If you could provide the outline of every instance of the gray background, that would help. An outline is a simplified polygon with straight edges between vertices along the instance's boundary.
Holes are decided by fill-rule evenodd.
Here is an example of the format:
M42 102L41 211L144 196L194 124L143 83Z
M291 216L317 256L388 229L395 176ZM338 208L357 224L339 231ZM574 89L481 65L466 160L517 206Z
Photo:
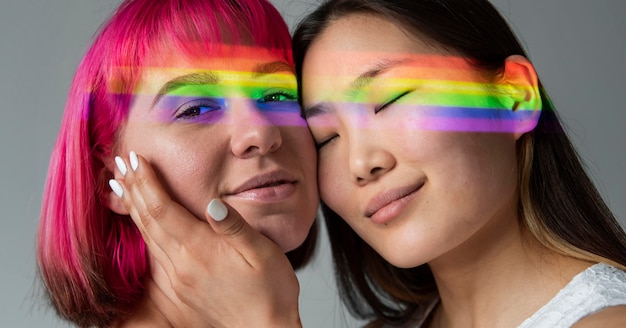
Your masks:
M91 36L119 0L0 0L0 98L3 104L0 121L0 207L3 211L0 227L0 327L67 327L45 306L37 286L34 262L34 237L49 154L58 129L68 87L75 68ZM626 117L624 105L626 93L626 21L622 18L626 8L626 0L492 0L511 22L530 52L530 56L562 117L594 180L621 223L626 226L626 179L625 168ZM345 313L336 296L327 243L325 237L313 264L299 274L301 285L301 313L305 327L354 327L359 324ZM291 27L317 0L273 0Z

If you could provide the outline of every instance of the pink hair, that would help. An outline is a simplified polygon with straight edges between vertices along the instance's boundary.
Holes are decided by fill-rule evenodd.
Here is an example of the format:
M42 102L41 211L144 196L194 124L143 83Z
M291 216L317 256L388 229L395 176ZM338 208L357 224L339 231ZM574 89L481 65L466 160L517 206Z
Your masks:
M80 326L107 326L125 317L143 295L143 279L148 271L147 250L139 232L129 217L118 215L107 208L103 196L109 192L107 182L113 175L103 164L114 156L117 135L127 116L132 94L147 61L161 53L180 53L184 55L198 50L197 44L201 44L210 56L211 44L224 42L265 47L292 65L290 36L283 19L273 6L265 0L126 0L103 26L78 68L70 88L67 102L57 141L53 149L44 194L38 236L38 268L47 293L59 315Z

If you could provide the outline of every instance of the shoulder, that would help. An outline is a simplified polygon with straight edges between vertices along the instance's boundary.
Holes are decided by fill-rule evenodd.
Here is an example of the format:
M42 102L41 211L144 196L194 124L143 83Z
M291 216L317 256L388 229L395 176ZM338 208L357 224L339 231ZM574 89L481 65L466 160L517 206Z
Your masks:
M606 328L611 327L626 327L626 272L618 268L605 264L600 263L591 266L576 276L551 300L523 323L520 327L575 327L579 328L592 327Z
M619 305L606 308L590 315L585 317L572 326L572 328L581 328L604 327L626 327L626 305Z
M590 268L589 273L589 277L597 283L593 288L596 298L590 295L586 302L591 305L588 309L593 310L594 306L602 306L603 308L584 317L571 327L578 328L603 327L626 327L626 272L618 268L605 264L598 264Z

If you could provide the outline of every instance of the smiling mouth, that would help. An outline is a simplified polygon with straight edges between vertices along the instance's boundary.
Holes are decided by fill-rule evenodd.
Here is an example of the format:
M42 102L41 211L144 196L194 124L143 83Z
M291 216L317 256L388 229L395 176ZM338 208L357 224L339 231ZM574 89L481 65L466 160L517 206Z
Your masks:
M423 186L425 182L423 181L417 184L398 188L387 191L380 194L370 201L365 212L365 217L366 217L377 223L383 223L392 219L401 213L405 206L417 193Z
M292 182L284 180L279 181L273 182L258 186L259 187L250 188L253 189L267 188L271 187L278 186L283 184L292 183Z
M257 201L264 202L276 202L284 200L294 194L297 188L297 180L285 171L276 171L269 173L256 176L248 180L231 192L226 194L225 196Z

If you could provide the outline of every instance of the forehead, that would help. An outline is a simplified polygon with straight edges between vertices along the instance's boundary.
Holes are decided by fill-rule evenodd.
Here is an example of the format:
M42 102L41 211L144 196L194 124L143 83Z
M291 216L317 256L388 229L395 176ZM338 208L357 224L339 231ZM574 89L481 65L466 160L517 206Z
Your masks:
M440 50L432 46L426 39L408 32L399 25L381 17L369 14L351 14L332 21L314 40L305 58L305 63L313 54L320 53L337 56L360 55L349 59L362 60L367 60L377 53L392 56L396 53L439 54Z
M362 69L379 60L400 60L408 55L425 55L440 54L433 47L428 45L417 37L411 36L394 23L374 15L364 14L352 14L332 21L311 44L305 56L303 64L303 79L305 83L303 87L307 87L306 80L312 77L321 76L332 74L335 78L348 77L360 74Z
M145 63L143 70L167 70L171 69L182 70L222 70L245 71L261 62L280 61L288 62L284 55L285 54L278 51L271 51L265 47L236 45L219 44L208 46L199 46L189 45L182 49L178 49L172 50L165 48L158 49Z
M475 70L465 59L433 45L416 35L411 35L399 26L382 18L376 16L359 14L340 18L328 26L312 44L304 59L302 85L304 102L319 101L321 95L336 95L355 86L355 79L376 75L377 81L388 83L404 84L407 79L436 80L466 80L475 78ZM392 72L393 80L387 79L386 72ZM333 81L327 84L320 81Z
M293 67L284 57L281 53L262 47L255 47L236 45L218 45L208 49L192 49L174 54L170 53L166 55L155 55L142 67L139 82L135 89L136 93L144 93L159 87L163 83L172 78L200 72L210 72L220 76L220 81L234 81L252 78L262 72L271 71L281 75L293 76Z

